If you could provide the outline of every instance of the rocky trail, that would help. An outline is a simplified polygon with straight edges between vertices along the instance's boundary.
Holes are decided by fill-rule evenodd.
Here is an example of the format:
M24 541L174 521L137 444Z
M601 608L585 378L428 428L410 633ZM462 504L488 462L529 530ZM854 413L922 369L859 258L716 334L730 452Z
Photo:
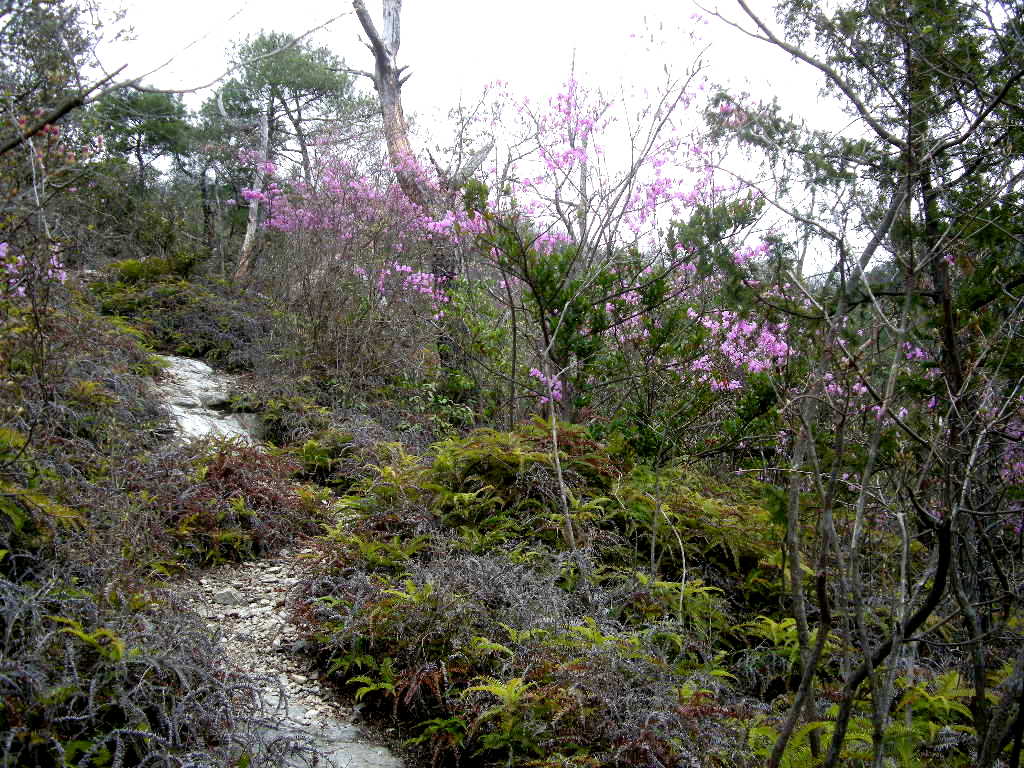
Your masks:
M308 550L286 550L269 559L228 565L204 571L178 583L174 589L197 611L217 634L233 666L263 682L262 697L268 717L276 724L266 736L310 745L290 758L289 766L329 766L333 768L401 768L403 762L388 749L367 739L356 723L359 714L339 703L332 691L321 685L302 651L302 641L288 619L290 594L300 577L303 559L312 553ZM254 439L254 425L237 416L223 413L233 384L231 377L216 373L201 361L167 357L168 368L155 388L176 422L178 435L185 439L213 435Z

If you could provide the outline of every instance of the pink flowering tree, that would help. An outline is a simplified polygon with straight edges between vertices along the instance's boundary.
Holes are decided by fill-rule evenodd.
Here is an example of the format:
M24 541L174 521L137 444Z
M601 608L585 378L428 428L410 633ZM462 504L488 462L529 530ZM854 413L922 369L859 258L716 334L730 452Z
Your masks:
M714 244L742 254L757 205L722 207L735 184L723 187L701 142L691 133L692 107L702 88L695 70L679 78L669 73L658 88L614 100L570 77L555 96L538 103L516 97L501 83L491 88L467 133L488 137L458 170L447 173L416 159L401 105L402 69L396 61L400 40L398 3L384 2L383 27L376 24L361 1L353 4L374 56L375 70L365 73L377 88L392 176L368 178L337 153L312 154L301 181L269 162L261 150L250 160L258 183L243 192L242 203L266 211L266 227L281 234L283 251L305 253L304 270L288 289L333 310L342 297L361 296L358 316L403 318L388 336L395 349L434 342L447 382L482 411L502 409L511 422L532 408L553 406L562 417L612 419L620 424L643 423L650 446L666 439L666 423L654 413L698 411L710 400L736 399L749 379L777 371L787 362L786 327L719 302L692 245L665 233L671 220L725 220ZM679 393L687 393L686 407L665 405ZM332 311L317 312L329 336ZM678 437L687 420L680 415L670 428ZM755 242L746 259L764 256Z
M492 90L487 123L501 121L505 142L495 147L479 181L467 182L454 197L449 177L403 157L392 179L367 177L342 157L321 152L312 185L257 162L267 175L261 191L247 191L269 209L267 226L313 259L298 281L305 286L341 287L366 298L366 313L400 315L412 325L398 333L424 341L441 335L460 348L459 380L478 397L478 408L501 408L512 421L532 407L554 406L563 418L599 418L623 426L640 423L648 451L679 438L690 414L749 392L747 382L782 370L789 358L786 323L733 308L716 296L715 262L724 259L736 270L764 262L770 246L750 234L759 206L752 198L739 205L725 199L734 190L717 185L706 151L681 129L697 91L693 74L684 80L667 79L652 104L633 114L571 78L543 107L515 99L502 87ZM463 265L460 279L438 274L436 259L441 250ZM425 206L407 194L410 183L432 204ZM665 230L673 219L688 220L666 236Z
M234 76L222 85L203 110L210 125L220 128L237 154L237 162L249 171L249 180L236 203L247 212L247 222L236 271L236 279L246 279L252 271L258 234L266 215L265 197L273 193L266 188L278 166L290 166L308 185L313 181L316 145L326 134L343 132L346 127L366 123L375 106L372 100L356 93L341 61L326 48L316 47L283 33L265 32L236 46L231 55L235 69Z
M693 76L683 81L670 78L640 115L622 115L624 107L571 79L542 108L501 94L489 112L514 138L498 148L488 185L467 196L468 209L485 219L485 232L476 236L483 264L496 272L492 294L509 320L509 339L494 356L510 360L508 395L510 419L516 412L517 395L524 393L542 405L553 401L568 419L599 417L643 434L633 434L651 450L660 445L671 451L690 415L725 397L735 399L751 377L783 368L789 355L786 323L732 310L715 289L724 284L716 267L726 253L733 270L761 263L770 247L751 232L760 205L752 197L739 204L726 200L734 188L718 185L706 150L681 129L696 89ZM664 229L676 218L687 223L673 226L666 239ZM530 371L525 380L517 379L521 367Z
M310 153L315 184L290 176L284 169L267 167L262 191L247 190L242 193L257 199L266 212L267 247L264 269L282 296L306 317L314 342L314 353L336 365L349 364L353 381L400 377L437 366L436 341L448 314L450 295L431 269L435 248L454 246L443 221L438 223L410 200L392 176L370 174L347 156L345 149L328 141L312 146ZM422 170L423 183L436 183Z
M402 110L397 7L385 2L384 26L380 31L361 2L354 5L375 57L376 69L368 74L379 92L393 176L369 178L339 154L320 153L301 181L253 157L260 184L242 194L267 210L267 227L281 234L284 250L308 254L307 267L295 282L305 298L314 289L326 307L344 294L359 297L362 316L402 317L388 339L404 339L395 349L435 341L446 378L482 411L503 410L510 422L537 407L570 419L601 419L616 428L639 424L649 451L663 443L675 451L692 415L766 387L762 380L784 370L790 355L786 321L723 301L716 291L726 282L715 267L724 257L734 271L764 262L770 246L752 231L760 205L754 198L737 205L727 199L739 185L717 179L709 153L691 131L692 109L702 89L695 70L680 78L670 75L654 90L614 100L570 77L553 97L538 103L516 97L501 83L490 89L465 132L485 136L484 148L453 174L415 160ZM466 170L482 163L476 179L468 180Z
M51 283L63 283L67 278L67 272L60 259L57 249L52 249L47 259L41 263L36 263L24 254L17 253L7 242L0 242L0 297L4 300L28 300L38 296Z

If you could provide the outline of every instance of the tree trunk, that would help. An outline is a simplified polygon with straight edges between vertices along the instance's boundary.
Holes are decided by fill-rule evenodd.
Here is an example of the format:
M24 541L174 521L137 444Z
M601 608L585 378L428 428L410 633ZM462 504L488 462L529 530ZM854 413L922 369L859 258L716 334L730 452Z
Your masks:
M216 251L216 239L215 214L213 204L210 195L209 182L207 178L207 169L203 168L199 176L204 234L206 247L208 251L212 256Z
M404 80L401 75L404 68L398 67L396 59L400 44L400 17L402 0L383 0L384 33L382 37L378 32L362 0L353 0L353 6L362 27L369 39L375 62L373 80L380 99L384 130L390 161L395 170L400 187L409 199L426 210L430 208L430 195L417 173L417 168L408 135L408 127L401 101L401 90Z
M235 281L244 281L250 277L253 264L253 254L259 222L259 199L252 199L250 203L247 225L239 260L234 276ZM258 192L262 192L266 175L265 166L269 158L269 127L273 101L269 95L266 108L260 115L260 159L255 175L253 189Z
M145 165L142 151L143 141L141 134L136 140L135 148L135 153L138 170L137 181L138 193L141 198L145 193Z
M312 164L306 139L302 126L301 106L296 98L296 105L294 114L285 99L282 99L282 105L289 121L292 125L299 147L303 171L303 176L304 180L307 185L312 185L313 180L312 175Z
M362 27L369 39L375 62L373 81L380 100L384 131L390 160L403 193L427 215L438 214L442 203L436 191L429 188L424 182L409 139L408 128L401 101L401 89L406 77L401 76L405 68L397 65L396 57L400 46L400 19L402 0L383 0L383 36L378 32L362 0L353 0L353 6ZM436 289L441 290L458 275L459 267L457 255L452 247L439 243L431 260L431 271ZM458 334L452 318L446 315L442 322L437 348L441 369L448 372L455 370L459 363L455 349L455 339ZM465 171L460 170L453 179L458 184L461 180Z

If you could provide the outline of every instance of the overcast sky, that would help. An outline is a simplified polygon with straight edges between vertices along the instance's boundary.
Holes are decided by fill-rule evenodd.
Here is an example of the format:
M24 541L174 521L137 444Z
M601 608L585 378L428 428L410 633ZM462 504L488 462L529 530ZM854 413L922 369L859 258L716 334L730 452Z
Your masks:
M815 76L769 46L746 39L714 18L698 19L699 8L688 0L515 0L406 0L403 6L400 63L409 65L413 74L403 92L406 109L429 123L463 98L471 101L489 81L507 80L515 93L546 99L565 81L574 57L578 80L608 89L649 85L666 64L681 71L706 47L706 74L714 82L726 81L754 92L776 94L794 112L818 110ZM344 16L313 36L314 43L328 46L355 68L371 69L371 53L361 44L358 23L347 0L177 0L173 3L150 0L105 0L107 7L122 6L127 12L124 23L134 27L134 42L104 47L102 54L107 69L126 64L131 77L146 72L174 56L177 60L148 79L158 87L190 88L213 79L225 69L225 51L232 43L265 30L300 34L343 12ZM738 6L728 0L709 0L731 18L740 19ZM367 8L379 20L380 0L367 0ZM768 0L753 0L753 6L772 16ZM194 107L202 97L187 98Z

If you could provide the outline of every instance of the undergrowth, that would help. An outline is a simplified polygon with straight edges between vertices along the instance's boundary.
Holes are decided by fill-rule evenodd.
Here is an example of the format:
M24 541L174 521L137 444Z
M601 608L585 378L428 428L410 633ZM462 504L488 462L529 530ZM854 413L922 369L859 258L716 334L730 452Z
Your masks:
M716 477L709 469L681 463L655 469L633 465L591 438L582 426L559 425L557 442L575 547L569 547L549 425L536 420L506 432L484 429L438 442L420 456L391 443L332 506L333 523L320 542L320 556L310 571L294 619L314 645L323 673L380 716L400 725L407 745L432 765L577 766L754 766L767 760L798 678L799 646L795 622L788 614L777 491L745 477ZM923 655L914 679L899 677L897 713L882 734L884 753L893 765L967 764L968 689ZM812 732L826 745L838 707L825 704L819 720L804 724L794 733L784 766L816 765L810 749ZM859 701L841 757L843 766L871 762L872 726L867 699ZM848 650L834 634L826 640L817 679L827 703L842 681L840 659ZM872 543L883 553L890 541Z
M249 764L273 764L273 753L262 732L267 720L261 711L257 682L228 669L222 652L201 620L181 607L164 602L164 595L150 591L99 594L75 581L61 581L54 575L44 580L16 583L0 579L0 615L4 628L0 645L0 766L212 765L233 764L249 755Z
M226 283L210 279L188 278L195 264L189 259L151 258L144 260L128 259L109 265L101 278L92 283L91 289L103 314L127 319L154 349L163 353L200 358L229 370L251 370L263 360L267 351L263 346L265 341L274 337L275 323L269 301L252 294L243 294Z
M525 422L508 432L470 428L475 415L428 383L410 379L351 388L301 355L301 324L276 313L263 298L184 278L192 265L156 260L118 263L87 294L60 289L47 313L8 300L0 336L0 729L5 765L272 765L283 759L282 744L266 744L254 681L233 673L202 625L153 581L192 568L260 556L298 538L320 536L294 615L325 675L379 716L397 722L408 747L434 766L750 766L766 761L796 685L800 647L787 596L778 490L692 462L644 467L575 424L557 426L558 463L548 422ZM231 440L178 444L147 386L161 366L154 351L193 355L246 373L231 409L259 414L271 447L265 451ZM968 686L923 653L918 670L898 679L899 698L881 739L893 765L968 764ZM811 765L813 738L828 745L845 647L830 635L817 674L820 718L796 729L783 765ZM858 702L841 759L850 766L869 760L873 728L866 699ZM881 558L893 555L896 539L880 530L866 542Z
M315 642L325 671L370 707L404 722L409 745L421 748L435 764L528 765L636 765L733 764L747 753L744 724L760 704L740 690L726 664L726 651L744 645L738 619L764 611L779 597L769 573L777 536L754 483L723 484L682 466L655 472L615 460L580 427L561 426L558 442L578 549L565 546L549 429L540 422L522 424L512 434L483 429L438 443L423 457L408 454L398 445L335 505L336 522L321 542L321 560L306 584L307 600L296 618Z
M136 560L148 556L153 567L164 573L189 565L208 565L243 560L266 554L300 537L320 532L326 503L323 492L293 480L301 465L282 456L275 456L239 441L197 441L154 453L126 486L135 522L149 521L148 535L134 540L147 542L149 546L132 555Z

